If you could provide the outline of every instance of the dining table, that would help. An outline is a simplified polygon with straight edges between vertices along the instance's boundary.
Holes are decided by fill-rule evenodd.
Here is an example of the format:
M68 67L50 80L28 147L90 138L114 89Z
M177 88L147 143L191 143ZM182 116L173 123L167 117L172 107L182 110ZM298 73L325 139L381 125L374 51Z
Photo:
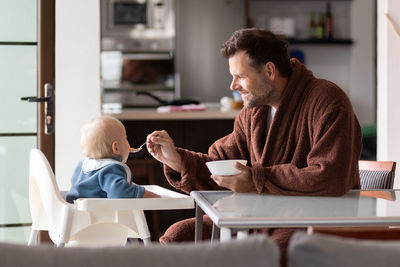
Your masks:
M234 234L238 238L247 238L250 229L275 228L306 228L309 233L313 232L314 227L355 227L400 226L400 190L351 190L343 196L294 196L267 194L245 193L235 193L231 191L192 191L190 194L196 205L195 241L199 241L202 235L203 215L207 214L213 222L213 231L212 240L217 239L219 234L220 241L229 241Z

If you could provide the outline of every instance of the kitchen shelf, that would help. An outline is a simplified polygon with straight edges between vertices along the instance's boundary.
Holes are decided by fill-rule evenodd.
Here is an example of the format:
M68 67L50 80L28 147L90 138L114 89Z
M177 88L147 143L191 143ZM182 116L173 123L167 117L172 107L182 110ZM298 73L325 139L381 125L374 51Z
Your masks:
M294 44L317 45L349 45L353 44L353 40L349 39L315 39L317 38L309 39L304 39L288 38L288 40L290 44Z
M246 0L246 2L277 2L303 2L307 1L318 2L349 2L354 0Z

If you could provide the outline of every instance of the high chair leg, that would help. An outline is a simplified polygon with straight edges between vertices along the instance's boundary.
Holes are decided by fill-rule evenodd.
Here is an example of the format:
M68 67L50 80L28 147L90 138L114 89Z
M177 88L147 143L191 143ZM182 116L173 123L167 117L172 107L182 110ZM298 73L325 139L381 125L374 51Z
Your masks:
M149 236L148 238L144 238L143 240L143 244L146 246L151 244L151 240Z
M30 235L28 243L28 246L32 246L37 245L38 241L38 230L32 229L31 230Z

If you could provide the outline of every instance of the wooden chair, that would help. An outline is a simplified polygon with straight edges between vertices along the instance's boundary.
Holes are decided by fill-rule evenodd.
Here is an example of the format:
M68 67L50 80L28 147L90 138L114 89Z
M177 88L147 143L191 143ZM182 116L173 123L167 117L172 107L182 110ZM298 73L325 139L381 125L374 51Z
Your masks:
M395 174L396 162L390 161L372 161L360 160L359 165L361 189L393 189ZM376 227L361 228L359 227L347 227L343 228L339 227L335 228L315 228L314 231L317 232L331 235L361 239L392 240L400 240L400 228ZM360 195L365 196L380 198L390 199L391 196L390 192L370 191L365 191L360 193Z
M396 162L390 161L370 161L360 160L359 163L361 189L393 189L395 174Z

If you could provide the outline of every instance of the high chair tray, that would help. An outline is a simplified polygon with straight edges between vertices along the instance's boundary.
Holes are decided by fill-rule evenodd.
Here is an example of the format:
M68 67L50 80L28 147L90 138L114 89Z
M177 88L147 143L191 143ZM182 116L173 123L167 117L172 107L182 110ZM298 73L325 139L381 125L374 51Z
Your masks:
M118 210L161 210L184 209L194 209L194 202L192 197L176 192L170 190L157 185L144 185L145 189L161 196L161 198L122 198L118 199L98 198L80 198L74 201L78 210L86 211L103 210L107 209Z

